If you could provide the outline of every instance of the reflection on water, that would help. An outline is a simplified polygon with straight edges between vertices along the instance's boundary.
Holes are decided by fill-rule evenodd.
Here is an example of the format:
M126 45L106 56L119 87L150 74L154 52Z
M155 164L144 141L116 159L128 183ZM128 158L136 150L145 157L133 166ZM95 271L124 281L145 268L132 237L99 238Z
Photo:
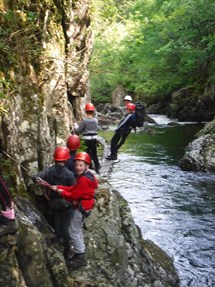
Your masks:
M175 266L178 271L181 282L181 287L210 287L215 286L215 258L214 254L215 246L215 234L214 230L215 224L215 174L210 174L187 172L182 171L178 166L178 162L184 153L184 148L192 139L194 135L200 128L198 125L186 125L174 127L153 127L153 131L152 135L145 133L132 133L125 144L120 151L119 156L120 162L115 165L110 181L113 187L119 191L128 201L136 223L141 228L144 239L150 239L158 245L164 250L173 258Z

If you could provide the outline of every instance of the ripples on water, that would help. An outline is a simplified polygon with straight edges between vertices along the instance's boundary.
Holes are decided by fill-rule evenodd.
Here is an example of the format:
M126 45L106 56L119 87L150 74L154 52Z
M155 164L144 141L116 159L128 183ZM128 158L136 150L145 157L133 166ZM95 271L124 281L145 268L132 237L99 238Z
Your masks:
M214 253L215 249L215 234L214 230L215 216L215 175L202 173L184 172L174 163L175 159L168 155L165 148L152 143L142 143L145 149L150 146L151 152L147 152L147 156L135 155L135 145L129 141L125 146L123 151L119 155L120 162L115 165L110 181L113 187L118 190L128 201L136 223L141 228L144 239L150 239L163 249L174 261L175 266L178 271L181 282L180 286L185 287L189 286L196 287L215 287L215 257Z

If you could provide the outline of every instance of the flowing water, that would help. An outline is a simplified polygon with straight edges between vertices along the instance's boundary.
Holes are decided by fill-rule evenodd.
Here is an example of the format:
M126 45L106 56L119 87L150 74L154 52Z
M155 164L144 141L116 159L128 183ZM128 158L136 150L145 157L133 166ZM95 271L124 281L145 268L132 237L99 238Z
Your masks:
M120 150L118 158L121 162L115 163L113 171L110 180L111 185L120 192L129 203L135 222L141 229L143 238L151 240L163 249L173 260L180 278L180 287L215 287L215 246L215 174L210 173L190 172L182 171L179 167L179 160L183 156L185 147L194 137L195 133L199 131L202 126L194 123L185 123L172 127L167 125L168 121L167 117L152 115L159 125L150 127L150 132L145 132L131 133L125 144ZM110 139L114 131L105 131L105 136Z

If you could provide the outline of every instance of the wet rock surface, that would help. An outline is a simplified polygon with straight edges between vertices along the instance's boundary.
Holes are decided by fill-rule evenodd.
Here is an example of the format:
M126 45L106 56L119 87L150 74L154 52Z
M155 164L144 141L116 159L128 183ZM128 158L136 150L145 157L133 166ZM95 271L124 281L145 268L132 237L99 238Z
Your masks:
M182 159L180 163L181 169L186 170L201 171L208 172L206 171L215 172L215 120L213 120L213 121L209 123L196 135L196 139L190 143L186 149L185 154Z

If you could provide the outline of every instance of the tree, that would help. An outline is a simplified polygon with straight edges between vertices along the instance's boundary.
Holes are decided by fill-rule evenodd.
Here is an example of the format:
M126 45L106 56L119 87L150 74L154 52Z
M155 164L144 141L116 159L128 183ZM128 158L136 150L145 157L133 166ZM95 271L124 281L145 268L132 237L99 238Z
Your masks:
M190 1L182 0L166 1L162 0L156 1L139 0L128 3L126 12L123 15L114 1L115 8L114 16L109 17L109 26L95 40L95 47L90 66L92 89L98 100L105 95L103 99L109 100L111 91L115 89L118 84L123 85L126 91L134 93L136 96L152 101L167 97L174 91L183 87L187 87L192 86L201 91L207 88L214 86L215 80L215 17L215 6L212 0L194 0Z

